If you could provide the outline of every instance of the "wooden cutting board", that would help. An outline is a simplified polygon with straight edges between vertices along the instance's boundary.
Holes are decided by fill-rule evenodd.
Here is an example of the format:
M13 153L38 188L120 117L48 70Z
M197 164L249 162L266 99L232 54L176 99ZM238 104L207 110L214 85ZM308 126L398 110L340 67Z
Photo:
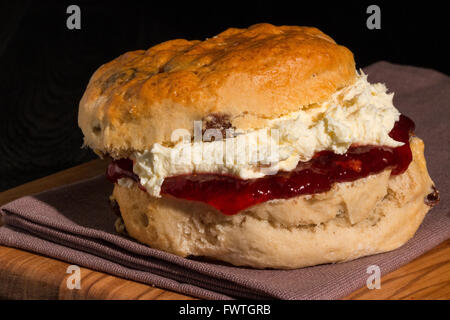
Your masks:
M66 284L69 276L67 272L68 263L17 249L0 246L0 299L153 299L157 300L178 299L190 300L195 298L144 284L120 278L100 272L85 268L81 268L81 289L68 289ZM381 282L381 289L370 290L364 287L350 294L346 299L450 299L450 240L447 240L429 252L393 272L382 277ZM0 193L0 205L7 203L22 196L42 191L97 175L105 171L107 161L95 160L81 165L20 186Z

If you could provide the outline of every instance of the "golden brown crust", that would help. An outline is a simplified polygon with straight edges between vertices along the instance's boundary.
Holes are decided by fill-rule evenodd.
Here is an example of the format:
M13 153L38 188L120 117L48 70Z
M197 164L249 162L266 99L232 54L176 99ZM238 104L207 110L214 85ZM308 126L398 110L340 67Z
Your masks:
M430 207L426 202L427 195L433 191L433 184L428 174L424 157L424 148L422 140L414 138L410 141L414 159L406 172L400 175L389 177L389 171L352 182L338 184L331 190L325 193L259 204L234 216L227 216L204 204L167 197L153 198L136 186L130 189L116 185L113 194L120 207L126 228L130 236L153 247L183 256L195 255L218 259L237 265L244 265L259 268L295 268L325 263L351 260L363 256L392 250L402 245L413 236Z
M96 150L116 156L123 156L130 152L148 149L153 143L169 141L174 129L183 128L192 132L194 120L200 120L214 113L228 114L234 127L245 129L263 127L267 118L277 117L313 103L319 103L325 100L338 89L354 83L356 74L353 55L347 48L337 45L332 39L315 28L291 26L275 26L268 24L258 24L245 29L231 28L212 38L202 41L173 40L162 43L147 50L129 52L102 66L95 72L80 103L79 114L79 124L85 136L85 143Z

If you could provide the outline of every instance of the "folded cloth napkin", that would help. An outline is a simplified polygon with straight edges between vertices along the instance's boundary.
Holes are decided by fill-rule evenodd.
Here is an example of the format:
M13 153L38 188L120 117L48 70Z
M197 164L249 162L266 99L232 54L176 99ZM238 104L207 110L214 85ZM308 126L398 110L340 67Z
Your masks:
M368 276L367 269L371 264L379 266L382 274L388 273L412 260L450 237L450 215L449 200L450 180L448 166L450 136L448 122L450 118L450 78L436 71L413 67L395 65L385 62L379 62L365 69L371 82L385 82L390 90L395 92L394 102L397 107L416 122L416 133L425 141L427 162L430 174L441 193L441 203L429 212L413 239L397 250L344 263L323 265L293 270L257 270L183 258L148 247L116 233L114 229L115 217L109 208L108 198L113 186L102 176L47 191L36 195L23 197L1 207L4 224L0 229L0 244L27 250L125 278L149 284L202 298L217 299L243 298L316 299L334 299L342 297L365 285Z

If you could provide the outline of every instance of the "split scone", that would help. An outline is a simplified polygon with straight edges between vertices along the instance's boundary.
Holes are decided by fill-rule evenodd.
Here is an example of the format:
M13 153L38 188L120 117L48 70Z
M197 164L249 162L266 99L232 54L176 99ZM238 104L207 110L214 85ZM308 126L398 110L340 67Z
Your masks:
M145 50L129 52L102 66L95 72L80 103L79 124L85 136L85 143L101 156L109 156L111 160L106 176L114 183L113 200L120 214L117 227L139 241L152 247L183 256L200 256L225 261L235 265L259 268L294 268L349 260L398 248L413 236L427 212L440 198L428 174L424 157L424 144L414 133L414 123L393 106L393 96L382 83L371 84L364 73L356 71L352 53L315 28L258 24L245 29L229 29L205 41L171 40Z

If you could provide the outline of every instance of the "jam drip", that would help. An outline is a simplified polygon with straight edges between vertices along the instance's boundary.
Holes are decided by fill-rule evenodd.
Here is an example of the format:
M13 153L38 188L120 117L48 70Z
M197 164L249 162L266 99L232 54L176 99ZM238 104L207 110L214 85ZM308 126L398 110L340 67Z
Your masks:
M256 179L245 180L227 175L204 173L174 176L166 178L161 188L161 193L183 199L207 203L227 215L231 215L256 204L275 199L286 199L301 195L319 193L329 191L334 183L353 181L382 171L387 168L392 168L391 175L397 175L403 173L408 167L413 158L409 144L409 137L413 132L415 127L413 121L402 114L389 134L392 139L405 143L401 147L394 148L371 146L353 146L342 156L329 151L323 151L315 154L309 162L300 162L296 168L289 172L281 172ZM108 167L107 176L110 181L115 182L122 177L127 177L139 182L138 178L132 171L132 161L128 159L121 159L112 162Z

